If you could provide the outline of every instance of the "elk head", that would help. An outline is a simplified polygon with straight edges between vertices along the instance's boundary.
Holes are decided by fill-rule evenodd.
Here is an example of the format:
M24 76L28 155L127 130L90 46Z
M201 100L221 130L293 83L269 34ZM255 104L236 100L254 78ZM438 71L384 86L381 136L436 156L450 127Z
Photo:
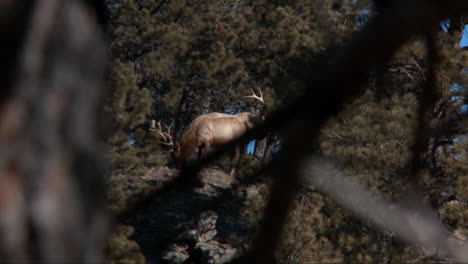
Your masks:
M152 120L151 124L151 128L149 130L159 134L160 138L160 144L167 146L170 146L172 150L174 147L173 137L172 134L171 129L173 125L173 123L172 122L169 126L164 124L161 125L161 121L156 122L155 120ZM157 128L156 126L157 123Z
M253 89L251 89L253 95L243 96L247 98L252 98L259 101L263 106L262 110L259 111L261 112L257 115L253 115L249 116L249 121L248 125L250 126L249 128L255 124L256 124L264 120L265 119L264 114L265 108L266 110L266 105L264 101L263 95L261 90L259 88L259 95L258 97Z
M155 120L152 120L151 125L150 131L152 131L160 135L160 144L171 147L170 148L170 156L172 161L177 161L179 160L180 152L180 146L179 142L175 142L175 144L173 140L172 129L174 122L173 121L170 125L162 124L161 125L161 121L156 122Z

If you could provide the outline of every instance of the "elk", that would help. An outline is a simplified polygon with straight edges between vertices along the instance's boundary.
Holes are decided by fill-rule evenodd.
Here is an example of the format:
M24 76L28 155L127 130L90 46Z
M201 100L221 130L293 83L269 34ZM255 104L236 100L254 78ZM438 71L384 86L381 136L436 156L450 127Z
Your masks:
M175 160L177 165L179 166L191 160L193 155L198 151L197 158L200 160L206 157L212 146L221 146L243 135L246 131L254 126L261 121L261 118L254 114L249 112L245 112L235 115L224 114L214 112L197 117L185 130L180 139L176 144L172 155ZM241 146L237 145L230 163L236 162L231 167L230 175L233 176L241 153ZM253 94L245 97L258 100L264 104L262 92L258 97L252 89Z

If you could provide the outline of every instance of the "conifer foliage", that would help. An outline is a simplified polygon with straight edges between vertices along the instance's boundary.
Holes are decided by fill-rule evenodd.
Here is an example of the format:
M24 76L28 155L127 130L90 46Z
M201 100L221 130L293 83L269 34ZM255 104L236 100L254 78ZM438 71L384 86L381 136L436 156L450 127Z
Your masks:
M113 70L114 93L110 109L119 124L118 131L119 153L114 155L125 156L127 161L140 162L137 160L149 155L135 149L141 146L124 146L130 140L123 137L132 133L137 126L147 125L150 119L160 120L167 124L174 121L175 139L179 137L184 127L200 114L216 111L221 112L236 112L250 110L254 103L242 97L251 93L251 89L263 91L269 110L274 109L279 102L276 95L292 98L299 90L293 82L288 88L276 84L279 77L286 75L288 62L324 49L330 40L324 37L331 27L323 25L327 9L332 4L327 1L325 7L307 2L301 3L288 3L265 1L160 1L130 0L128 1L109 1L112 35L111 52L114 59ZM121 97L122 91L133 91L138 100L131 96ZM146 133L140 132L140 138L151 138ZM137 112L143 114L138 119L132 118ZM119 72L129 76L123 77L114 77ZM336 23L340 24L339 18L335 18L330 24ZM116 101L126 100L127 107ZM151 100L151 105L148 111L146 100ZM149 96L144 92L146 88L149 92Z
M158 138L151 134L145 135L141 126L147 121L148 116L150 112L152 103L150 95L150 91L146 88L141 88L137 87L136 82L137 77L134 70L134 64L131 62L123 63L116 59L113 66L111 79L111 83L114 89L111 100L111 112L114 120L115 130L112 137L109 142L112 148L112 158L113 170L117 171L121 170L125 172L137 171L142 168L145 155L154 150ZM149 138L154 142L144 139Z
M107 106L115 121L115 131L110 141L113 169L128 172L151 165L160 165L154 154L165 149L157 145L157 135L148 130L151 119L174 124L174 136L176 140L186 125L201 114L209 112L240 112L256 106L244 98L252 90L262 90L270 111L300 95L310 77L296 66L317 62L316 58L322 58L321 64L328 53L343 44L375 14L369 1L241 1L237 0L171 1L130 0L126 1L107 1L110 12L112 67L110 81L114 91ZM337 163L347 177L366 186L374 193L394 202L401 201L414 182L424 191L426 201L440 216L451 232L468 236L467 216L468 178L467 158L466 119L462 107L466 103L467 67L467 51L459 47L464 18L450 18L432 37L438 52L435 84L437 89L433 92L427 113L423 113L422 118L426 123L422 168L416 181L409 183L415 141L414 132L418 125L418 114L430 70L425 40L420 36L414 38L397 52L388 64L381 66L369 75L362 95L349 102L342 112L328 121L321 131L317 146L317 153ZM312 186L305 186L294 202L283 236L281 247L275 254L281 263L326 262L348 262L355 263L428 261L437 259L436 254L400 242L393 232L376 229L372 224L357 219ZM259 208L248 208L253 202L244 197L244 213L252 217ZM269 144L277 144L274 139Z

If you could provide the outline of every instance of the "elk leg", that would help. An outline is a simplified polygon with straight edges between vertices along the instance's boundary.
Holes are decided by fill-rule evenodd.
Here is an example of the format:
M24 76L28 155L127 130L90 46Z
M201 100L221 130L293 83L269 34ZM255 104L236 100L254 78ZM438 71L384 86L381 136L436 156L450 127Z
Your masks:
M197 159L200 160L202 159L203 153L205 146L204 148L204 144L200 145L198 148Z
M211 146L209 145L211 144L204 144L200 147L199 156L199 160L202 159L206 159L207 156Z
M231 166L232 168L230 174L232 176L234 176L237 165L238 166L240 155L240 147L238 144L235 148L235 152L233 158L231 162Z
M209 151L210 153L211 147L210 143L209 143L205 145L205 148L203 154L203 159L206 159L208 155Z
M240 154L239 159L241 155L242 156L246 154L246 149L247 145L245 144L241 144L239 147L239 152L240 150L239 156Z

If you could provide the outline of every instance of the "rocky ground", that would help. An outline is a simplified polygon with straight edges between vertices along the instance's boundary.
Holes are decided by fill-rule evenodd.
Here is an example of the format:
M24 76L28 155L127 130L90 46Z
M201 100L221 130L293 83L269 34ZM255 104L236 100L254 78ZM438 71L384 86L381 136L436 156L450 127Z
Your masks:
M253 171L241 172L235 178L230 176L217 166L202 170L201 179L204 184L203 188L173 190L154 200L154 204L125 224L118 224L109 240L108 253L108 263L149 263L153 264L170 263L244 263L241 258L250 247L253 234L260 218L268 192L268 180L248 184L248 179L244 178L242 185L237 184L237 179L242 179L242 175L254 175ZM122 211L149 190L159 190L166 182L176 178L179 171L165 167L159 167L148 170L143 176L114 175L109 179L110 193L110 209L116 214ZM415 262L428 261L446 261L450 258L436 258L438 249L422 249ZM449 210L459 210L461 202L453 201L439 208L440 215ZM461 243L466 240L466 230L455 229L451 237Z
M239 197L246 195L253 199L252 194L259 194L251 187L233 188L236 180L219 168L207 168L202 171L201 178L206 186L188 191L175 190L161 197L147 210L132 220L133 232L129 237L131 243L136 242L144 257L146 263L225 263L230 262L242 253L246 247L246 238L250 230L249 223L241 213L241 207L243 203ZM176 177L178 171L164 167L160 167L150 170L138 180L130 180L121 175L113 176L115 182L125 181L125 193L137 193L138 189L156 185ZM234 192L245 194L236 196ZM132 248L136 248L136 244L132 244ZM118 258L113 260L118 262Z

